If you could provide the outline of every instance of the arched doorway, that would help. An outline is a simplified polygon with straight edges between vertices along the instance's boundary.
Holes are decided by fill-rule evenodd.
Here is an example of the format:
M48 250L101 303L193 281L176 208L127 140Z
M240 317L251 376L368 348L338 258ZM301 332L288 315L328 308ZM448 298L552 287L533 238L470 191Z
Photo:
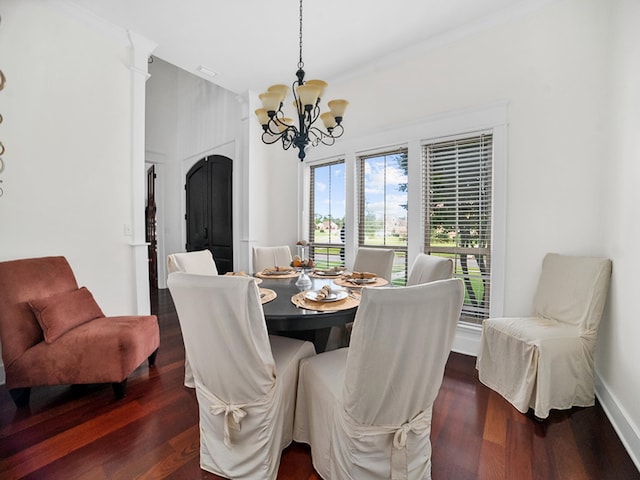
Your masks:
M186 250L190 251L208 249L212 252L219 272L222 274L233 270L232 177L232 160L224 156L218 155L211 155L200 160L188 171L186 178L186 227L187 239Z

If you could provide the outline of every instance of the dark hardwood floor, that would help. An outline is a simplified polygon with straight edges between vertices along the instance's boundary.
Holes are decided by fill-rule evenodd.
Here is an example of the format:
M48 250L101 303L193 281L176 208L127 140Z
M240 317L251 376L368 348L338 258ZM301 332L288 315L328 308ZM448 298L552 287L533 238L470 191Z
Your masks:
M128 380L127 397L117 402L109 385L95 385L80 389L63 386L33 388L29 408L16 409L5 386L0 386L0 479L91 479L215 479L220 478L199 469L199 442L197 405L194 392L183 386L183 368L184 352L177 317L167 290L162 290L152 302L160 321L161 345L155 368L149 369L145 363ZM640 474L626 452L600 406L553 413L547 421L540 423L518 412L499 396L479 383L472 357L451 353L442 388L435 405L432 424L433 462L432 475L434 480L499 479L538 480L603 479L627 480L640 479ZM283 454L278 478L282 480L320 480L311 465L309 447L294 443Z

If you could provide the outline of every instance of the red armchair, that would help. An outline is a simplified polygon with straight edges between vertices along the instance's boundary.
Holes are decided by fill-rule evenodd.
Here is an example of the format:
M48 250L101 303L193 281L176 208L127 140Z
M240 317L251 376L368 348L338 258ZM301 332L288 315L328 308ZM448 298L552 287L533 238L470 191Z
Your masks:
M156 315L106 317L86 288L80 288L65 257L44 257L0 262L0 339L7 386L16 405L21 406L28 404L31 387L38 386L68 384L111 383L117 399L125 396L127 377L148 358L149 367L153 367L160 341L158 324Z

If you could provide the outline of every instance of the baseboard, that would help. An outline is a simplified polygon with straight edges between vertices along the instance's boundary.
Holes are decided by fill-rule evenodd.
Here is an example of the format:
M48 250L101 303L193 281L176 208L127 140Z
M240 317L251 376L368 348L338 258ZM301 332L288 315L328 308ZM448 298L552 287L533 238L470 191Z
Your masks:
M459 324L457 328L452 349L455 352L473 356L477 356L479 351L481 333L483 328L479 325L467 324Z
M636 467L640 472L640 433L637 427L630 423L628 419L629 417L610 392L610 390L601 378L596 371L594 376L596 397L597 397L605 413Z

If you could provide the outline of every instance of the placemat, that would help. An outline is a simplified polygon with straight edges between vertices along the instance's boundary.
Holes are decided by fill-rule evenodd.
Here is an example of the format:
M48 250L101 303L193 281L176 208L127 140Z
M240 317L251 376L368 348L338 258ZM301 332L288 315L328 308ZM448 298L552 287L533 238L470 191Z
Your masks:
M305 296L308 291L303 291L291 297L291 302L299 308L300 308L325 312L332 311L338 311L347 310L358 306L360 301L360 292L351 292L347 298L332 302L319 302L307 299Z
M336 285L352 288L373 287L377 287L386 285L389 283L385 278L377 277L375 282L371 283L363 284L357 284L350 281L346 277L342 276L333 280Z
M299 274L299 272L293 271L293 272L285 274L275 275L271 275L260 272L255 273L255 276L259 278L268 279L289 279L297 277Z
M277 297L277 293L274 290L265 288L259 288L261 303L264 304L269 302L273 300Z
M239 272L229 272L225 273L225 276L236 276L251 277L245 272L241 271ZM262 283L262 279L253 277L250 278L253 278L256 284L258 284Z

